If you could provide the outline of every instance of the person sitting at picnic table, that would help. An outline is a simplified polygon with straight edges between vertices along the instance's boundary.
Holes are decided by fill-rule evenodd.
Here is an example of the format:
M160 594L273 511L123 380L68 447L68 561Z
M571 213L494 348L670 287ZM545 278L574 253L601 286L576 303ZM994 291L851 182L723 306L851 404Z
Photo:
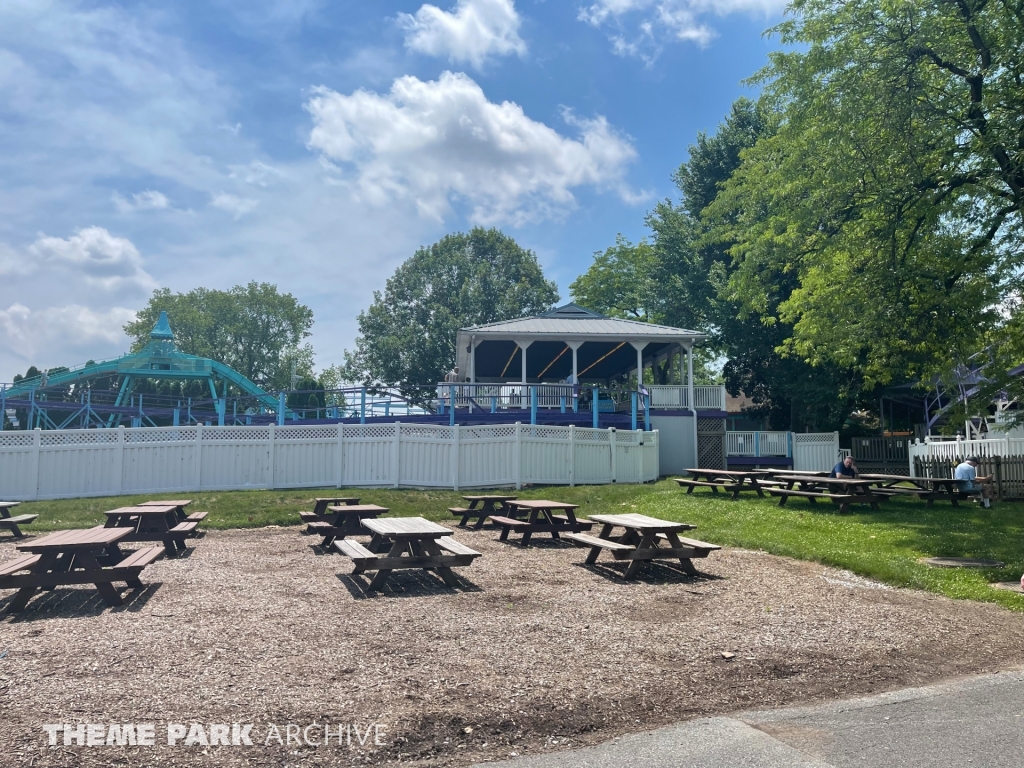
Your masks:
M984 508L990 508L990 492L987 484L991 482L992 475L977 477L977 468L981 461L980 457L972 456L956 466L954 473L954 478L957 482L957 490L962 493L969 494L980 494Z
M838 463L833 468L829 476L835 478L857 478L859 474L851 455L847 455Z

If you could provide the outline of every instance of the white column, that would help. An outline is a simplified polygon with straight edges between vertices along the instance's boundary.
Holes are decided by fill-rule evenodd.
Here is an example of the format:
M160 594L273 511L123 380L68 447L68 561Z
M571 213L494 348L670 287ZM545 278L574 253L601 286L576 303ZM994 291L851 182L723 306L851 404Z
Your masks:
M470 383L475 385L475 351L479 343L475 341L475 337L471 337L470 352Z
M642 386L643 368L643 350L645 349L649 342L636 342L630 341L631 345L636 349L637 355L637 372L638 378L637 387L638 389Z
M693 376L692 343L687 349L687 385L690 408L695 411L696 409L695 394Z
M516 343L522 351L521 372L521 383L525 385L527 381L527 359L526 361L527 348L532 344L532 340L528 341L516 340Z
M569 346L572 351L572 371L573 381L578 384L578 349L585 342L577 341L566 342L567 346Z

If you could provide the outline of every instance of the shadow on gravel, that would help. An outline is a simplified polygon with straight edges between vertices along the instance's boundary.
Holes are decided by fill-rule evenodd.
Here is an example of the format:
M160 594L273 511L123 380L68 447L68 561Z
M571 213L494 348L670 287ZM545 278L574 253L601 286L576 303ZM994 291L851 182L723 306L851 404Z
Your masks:
M456 572L455 577L458 583L455 587L447 587L440 578L433 573L420 569L400 569L392 572L382 589L368 594L365 590L375 572L368 572L361 574L338 574L337 578L348 590L354 599L371 599L383 597L423 597L437 595L450 595L462 592L469 593L480 593L485 591Z
M122 606L109 606L104 602L91 584L80 587L60 587L36 594L23 611L15 614L6 613L6 609L12 601L15 593L10 594L0 601L0 617L7 619L12 623L21 623L58 618L87 618L99 616L105 612L140 612L161 586L162 582L145 583L142 589L118 588L123 602Z
M633 579L625 580L624 575L629 563L622 561L609 561L604 563L588 564L581 562L572 565L623 584L694 584L721 580L723 577L698 572L695 576L686 573L678 563L651 561L642 564Z

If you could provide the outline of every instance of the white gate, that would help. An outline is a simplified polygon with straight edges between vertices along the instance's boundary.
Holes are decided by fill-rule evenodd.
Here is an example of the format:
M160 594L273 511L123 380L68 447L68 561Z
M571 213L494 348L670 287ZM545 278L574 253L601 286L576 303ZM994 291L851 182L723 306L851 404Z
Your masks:
M839 460L839 432L830 433L793 433L793 469L799 471L830 471Z

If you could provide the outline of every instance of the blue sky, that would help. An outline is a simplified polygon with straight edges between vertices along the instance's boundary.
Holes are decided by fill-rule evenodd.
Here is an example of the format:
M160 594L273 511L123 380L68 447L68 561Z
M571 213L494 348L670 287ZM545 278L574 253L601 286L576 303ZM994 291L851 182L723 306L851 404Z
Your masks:
M634 240L644 235L643 218L657 199L675 196L670 177L700 130L713 131L735 98L752 92L740 82L758 69L775 43L761 34L781 18L783 5L775 0L451 0L442 3L225 0L102 3L49 0L7 0L0 5L0 350L0 382L29 367L67 365L121 354L128 344L120 328L156 289L225 288L252 280L273 282L313 308L317 368L337 362L356 336L356 316L415 247L478 224L498 226L534 251L567 300L567 286L619 232Z

